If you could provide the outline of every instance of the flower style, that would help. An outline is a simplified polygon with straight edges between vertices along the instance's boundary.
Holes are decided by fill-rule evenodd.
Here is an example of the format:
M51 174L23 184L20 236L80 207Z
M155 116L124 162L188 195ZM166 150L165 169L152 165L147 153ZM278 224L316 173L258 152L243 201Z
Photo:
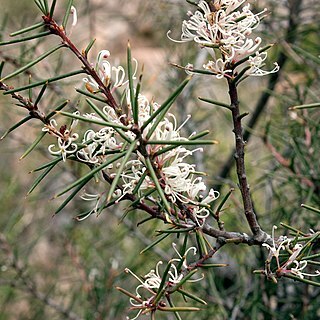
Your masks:
M69 130L65 125L57 129L57 123L55 119L51 119L49 124L46 124L42 129L43 132L47 132L53 136L57 137L57 141L58 147L55 151L56 145L54 144L49 145L48 150L53 155L61 155L63 160L66 161L67 154L72 154L76 152L78 148L77 144L73 142L79 138L78 134L72 132L78 121L74 119L71 124ZM73 114L79 115L78 111Z
M248 76L261 76L276 72L280 69L276 62L274 69L267 71L261 69L267 56L266 51L261 55L262 48L260 47L262 40L260 37L250 38L253 30L257 28L267 9L255 14L250 10L250 4L246 4L240 9L239 7L247 1L243 0L219 0L211 1L210 7L206 1L201 0L198 5L199 9L194 13L188 12L189 20L182 21L182 29L181 40L174 40L169 37L170 30L167 37L176 42L181 42L194 41L202 47L206 47L213 58L203 66L205 69L215 73L217 78L229 77L233 75L232 69L234 64L245 58L249 64L249 70L244 73ZM188 65L187 72L192 72L192 68Z

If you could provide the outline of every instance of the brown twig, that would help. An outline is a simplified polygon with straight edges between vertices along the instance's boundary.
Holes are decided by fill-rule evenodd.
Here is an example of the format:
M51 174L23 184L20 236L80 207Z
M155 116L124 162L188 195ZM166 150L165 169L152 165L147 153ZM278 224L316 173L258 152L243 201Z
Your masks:
M236 164L239 186L241 193L244 211L247 221L253 234L255 238L260 240L263 239L264 241L269 237L261 228L258 222L256 215L254 211L251 197L250 193L250 189L247 178L244 158L245 154L245 143L243 135L242 121L242 117L240 112L238 96L237 87L235 83L232 78L228 78L229 93L230 99L230 106L232 114L233 124L233 130L235 137L235 152L234 156Z
M64 45L72 51L83 64L83 68L87 74L91 76L95 80L98 85L101 92L106 96L107 102L115 111L119 117L122 115L122 109L118 105L115 100L110 90L109 86L106 86L100 78L96 71L94 69L92 65L88 60L85 54L81 53L78 49L73 43L67 35L63 27L58 25L56 21L49 15L47 16L42 16L46 26L51 33L60 37ZM122 117L122 121L126 120Z

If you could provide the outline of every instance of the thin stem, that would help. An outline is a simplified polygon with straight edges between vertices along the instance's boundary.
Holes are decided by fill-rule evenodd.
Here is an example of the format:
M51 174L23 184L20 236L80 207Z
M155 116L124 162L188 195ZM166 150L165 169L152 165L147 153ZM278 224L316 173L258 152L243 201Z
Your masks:
M109 88L103 82L93 67L84 54L82 54L65 33L64 29L59 26L50 16L44 16L43 18L45 23L47 27L52 33L58 36L62 39L62 43L72 51L83 64L83 68L87 74L91 76L95 80L99 87L101 91L106 97L108 103L115 111L119 117L122 115L122 111L116 102Z
M250 189L247 178L244 158L245 154L245 142L243 136L243 130L241 120L237 88L235 83L232 79L228 79L231 113L232 111L233 127L233 131L235 135L235 158L240 191L242 196L244 211L247 221L254 236L258 236L262 231L256 216L254 212L252 201L250 193Z

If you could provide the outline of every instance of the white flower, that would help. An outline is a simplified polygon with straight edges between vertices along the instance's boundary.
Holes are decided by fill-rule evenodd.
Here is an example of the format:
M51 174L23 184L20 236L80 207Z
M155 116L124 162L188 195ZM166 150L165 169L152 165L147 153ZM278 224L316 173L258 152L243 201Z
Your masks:
M307 273L302 271L307 267L308 262L305 260L300 261L294 260L293 263L296 266L292 267L291 266L290 272L295 275L303 279L305 276L312 277L320 276L320 271L316 269L314 274Z
M272 229L272 241L273 243L271 247L268 243L263 243L262 246L266 247L269 251L268 259L267 259L270 263L273 258L277 259L276 260L276 262L279 269L280 267L279 257L281 249L282 250L285 250L288 245L290 244L291 240L292 239L289 239L285 236L281 236L277 239L275 239L275 231L277 228L278 227L274 225Z
M227 74L232 72L232 70L231 69L227 69L226 67L227 61L224 61L220 58L215 61L210 61L206 64L203 65L204 69L209 70L216 74L216 78L219 79L223 78L224 77L229 75Z
M69 129L65 125L57 129L57 123L55 119L51 119L49 124L46 124L42 130L43 132L47 132L57 138L57 146L54 144L49 145L48 150L53 155L61 155L64 162L68 154L72 154L76 152L78 148L77 144L73 142L79 138L79 134L72 132L74 128L77 124L78 120L73 119ZM77 115L80 113L78 111L73 113Z
M111 53L107 50L103 50L98 53L95 66L95 70L101 80L106 87L111 86L111 92L118 88L127 84L129 80L125 80L125 76L126 76L124 68L121 66L116 67L111 65L108 59ZM98 84L92 76L87 76L89 77L83 79L86 85L86 87L89 91L93 92L100 89ZM135 75L137 68L137 63L135 59L134 60L136 63L136 68L133 77L135 80Z
M246 1L242 0L220 0L210 1L210 7L206 1L201 0L198 5L200 9L193 14L188 12L189 20L182 21L182 29L181 40L177 41L172 39L168 36L172 41L179 42L194 41L203 47L207 47L211 54L213 59L204 64L204 68L215 73L218 79L230 76L232 72L230 67L238 61L259 51L262 40L260 37L250 38L252 31L259 25L261 18L266 14L267 8L256 14L250 10L250 4L247 4L240 9L238 8ZM261 70L262 63L265 59L267 53L264 53L262 62L258 59L251 58L249 62L250 70L246 72L246 75L260 76L279 71L279 68L277 64L274 69L270 71ZM219 51L217 59L214 51ZM192 73L192 68L186 69Z
M248 61L250 66L250 69L247 71L246 72L247 75L260 76L261 76L273 73L278 72L280 68L278 64L276 62L274 63L275 67L271 70L270 71L266 71L261 69L264 65L264 61L265 61L267 57L267 53L265 52L261 52L263 53L256 52L255 56L250 56Z

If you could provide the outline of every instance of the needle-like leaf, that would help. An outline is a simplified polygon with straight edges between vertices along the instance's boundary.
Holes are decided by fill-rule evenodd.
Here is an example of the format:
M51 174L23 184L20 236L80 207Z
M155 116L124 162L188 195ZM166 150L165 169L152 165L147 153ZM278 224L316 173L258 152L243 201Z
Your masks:
M150 244L144 249L139 253L142 254L154 247L156 245L169 236L168 232L167 234L164 234L158 237L157 238L155 241Z
M138 122L138 106L135 102L135 95L133 83L133 75L132 64L131 47L129 42L128 41L127 50L127 67L128 71L129 89L130 99L132 110L134 122L136 125Z
M116 188L122 174L125 166L129 159L132 153L136 147L137 143L137 141L134 141L125 152L126 152L126 154L122 161L121 165L120 166L117 171L116 175L114 178L110 187L106 201L109 202Z
M154 141L149 140L148 139L147 144L156 145L178 145L176 146L185 145L207 145L218 144L218 141L214 140L152 140Z
M124 153L120 153L122 154L118 154L113 157L112 157L107 161L96 167L90 171L85 175L74 182L68 186L60 192L53 198L55 198L59 197L72 189L80 184L85 180L90 179L96 174L101 171L106 167L112 163L118 160L126 154Z
M34 149L40 142L44 136L45 136L47 132L41 132L41 133L36 139L29 147L20 158L20 160L21 160L31 153Z
M0 80L2 82L11 78L23 72L36 64L59 49L65 46L63 45L65 44L59 44L59 45L53 48L39 56L38 58L30 62L24 66L18 69L12 73L6 76Z
M40 183L49 173L54 167L55 167L56 163L53 163L51 166L47 167L45 171L39 175L32 185L27 193L27 195L31 194L33 191Z
M39 23L33 25L19 30L10 34L10 36L14 37L15 36L31 31L44 26L44 23L43 22L39 22Z
M215 105L223 107L228 109L231 110L231 109L230 105L217 101L205 98L199 97L197 98L201 101L202 101Z
M150 117L143 125L141 128L142 131L151 123L158 117L154 124L153 125L148 132L147 137L147 139L149 139L158 125L170 108L176 99L191 79L191 76L188 76L178 87L172 94Z
M5 41L0 42L0 46L8 45L22 42L32 40L34 39L43 37L48 35L52 33L49 31L45 31L34 35L32 35L25 37L17 39L16 39Z
M146 166L149 171L151 177L154 183L158 193L163 203L166 210L169 215L171 214L171 209L170 205L167 200L163 190L160 184L156 174L153 168L150 158L146 158L145 163L146 161ZM168 215L166 215L168 222L170 222L170 219Z
M1 136L0 140L3 140L8 134L16 129L25 123L33 118L33 117L29 115L30 116L28 116L24 118L14 125L9 129Z
M35 87L43 85L46 83L50 83L53 82L66 78L76 75L81 74L86 72L83 70L77 70L72 72L58 76L54 77L44 80L39 81L31 84L16 88L6 91L2 94L6 95L25 90Z
M56 4L56 1L58 0L53 0L50 8L50 17L53 17L54 12Z
M70 13L73 2L73 0L69 0L67 6L67 7L63 20L62 25L64 28L65 30L66 28L66 27Z
M83 180L74 190L63 202L56 210L54 214L56 215L57 214L62 211L65 207L76 195L88 182L91 178L86 179L88 180Z
M93 119L82 116L72 113L61 111L59 111L55 113L57 113L71 118L80 120L85 122L92 123L104 126L122 129L127 131L128 129L127 127L122 125L111 122L107 122L107 121Z

